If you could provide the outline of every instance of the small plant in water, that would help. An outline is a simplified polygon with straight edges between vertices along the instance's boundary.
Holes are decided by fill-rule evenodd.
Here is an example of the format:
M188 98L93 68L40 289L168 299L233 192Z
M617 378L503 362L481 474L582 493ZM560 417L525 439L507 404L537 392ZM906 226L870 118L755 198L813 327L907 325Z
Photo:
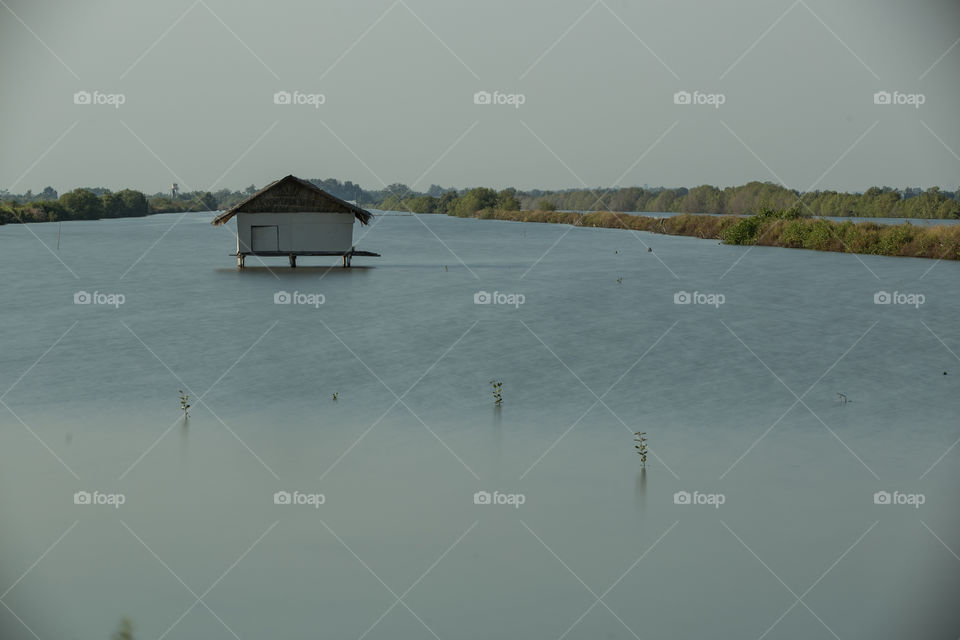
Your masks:
M634 437L635 445L635 449L637 453L641 458L641 464L645 466L648 450L647 443L646 432L636 432Z
M180 409L183 411L185 419L189 417L189 410L191 406L189 403L189 395L184 394L183 390L179 390Z
M490 380L492 387L492 391L494 399L495 406L501 406L503 401L502 392L502 381L498 379Z
M337 401L339 396L338 392L334 392L332 395L332 399L333 401Z
M617 279L618 284L622 284L622 276L619 276Z

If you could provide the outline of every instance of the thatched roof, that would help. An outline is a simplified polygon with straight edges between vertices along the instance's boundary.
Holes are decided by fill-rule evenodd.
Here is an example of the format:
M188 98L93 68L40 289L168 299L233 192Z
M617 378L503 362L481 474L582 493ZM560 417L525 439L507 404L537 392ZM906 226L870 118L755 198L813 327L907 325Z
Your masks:
M368 224L372 216L369 212L336 197L307 181L289 175L266 186L236 205L216 217L211 223L216 226L224 224L239 212L257 213L266 212L288 213L293 212L326 212L351 213L364 225Z

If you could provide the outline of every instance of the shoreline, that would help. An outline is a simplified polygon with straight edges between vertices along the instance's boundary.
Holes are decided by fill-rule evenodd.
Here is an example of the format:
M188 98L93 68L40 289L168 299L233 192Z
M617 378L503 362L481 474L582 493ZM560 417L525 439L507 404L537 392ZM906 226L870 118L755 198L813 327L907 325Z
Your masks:
M545 211L525 211L484 209L469 215L446 214L456 217L523 222L563 224L584 227L619 229L717 240L725 244L750 246L755 245L868 255L925 258L940 260L960 260L960 225L915 226L908 222L896 225L846 221L839 223L822 218L806 217L790 211L765 210L750 216L695 214L683 214L667 217L654 217L605 211L588 213Z

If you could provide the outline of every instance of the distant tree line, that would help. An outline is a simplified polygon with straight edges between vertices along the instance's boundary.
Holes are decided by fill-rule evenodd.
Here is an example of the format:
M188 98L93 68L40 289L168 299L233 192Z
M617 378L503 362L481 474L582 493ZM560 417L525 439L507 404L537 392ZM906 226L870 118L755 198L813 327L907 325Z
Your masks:
M51 187L47 187L38 197L29 197L29 192L18 198L0 197L0 224L73 220L92 220L106 218L114 218L146 216L150 213L147 200L142 192L126 189L115 193L105 189L89 189L79 188L59 196Z
M495 210L656 212L675 213L751 214L763 207L790 208L797 204L806 214L828 216L929 218L960 218L960 191L941 191L938 187L897 189L889 187L873 187L862 193L827 191L798 192L770 182L751 182L742 186L721 188L705 185L692 188L648 188L574 189L558 191L477 188L457 189L432 185L422 193L399 182L379 190L366 190L356 183L331 179L311 179L312 183L339 198L355 202L364 207L377 209L468 216L482 210ZM156 213L225 210L257 192L253 184L242 190L194 191L180 193L160 192L149 195L127 189L115 193L105 188L80 188L59 196L51 186L36 195L29 191L18 195L0 191L0 223L35 222L141 216Z
M778 208L789 208L798 203L804 212L811 215L830 216L927 218L960 218L960 190L949 192L933 187L924 191L918 188L899 190L888 187L873 187L862 193L848 193L832 191L813 191L804 193L767 182L751 182L745 185L720 189L709 184L692 188L645 190L636 187L594 192L583 190L540 196L554 204L557 209L684 213L747 214L756 212L764 204ZM526 200L523 208L532 208Z
M378 204L380 209L460 215L469 215L481 209L560 211L588 212L593 211L732 214L741 215L754 213L764 205L780 208L789 208L799 204L808 215L833 216L928 218L960 218L960 189L954 192L942 191L938 188L897 190L889 187L872 187L863 193L847 193L832 191L815 191L802 193L768 182L752 182L742 186L722 188L706 185L691 188L663 188L645 189L638 187L589 190L585 189L547 192L537 190L526 192L510 189L497 192L483 187L462 191L448 190L439 195L412 193L401 185Z

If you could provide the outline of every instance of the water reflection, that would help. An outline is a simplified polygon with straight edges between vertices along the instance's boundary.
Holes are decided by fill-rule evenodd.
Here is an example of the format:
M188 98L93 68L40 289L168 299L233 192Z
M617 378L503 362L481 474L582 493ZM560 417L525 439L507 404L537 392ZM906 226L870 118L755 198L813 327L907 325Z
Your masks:
M494 459L499 467L503 457L503 440L502 417L502 407L496 404L494 407L492 423L493 429L493 439L492 444Z
M186 459L188 451L189 417L184 417L180 431L180 444L182 459Z
M641 509L645 507L646 497L646 485L647 481L646 474L646 468L642 468L638 473L636 477L635 488L635 502L638 509Z

